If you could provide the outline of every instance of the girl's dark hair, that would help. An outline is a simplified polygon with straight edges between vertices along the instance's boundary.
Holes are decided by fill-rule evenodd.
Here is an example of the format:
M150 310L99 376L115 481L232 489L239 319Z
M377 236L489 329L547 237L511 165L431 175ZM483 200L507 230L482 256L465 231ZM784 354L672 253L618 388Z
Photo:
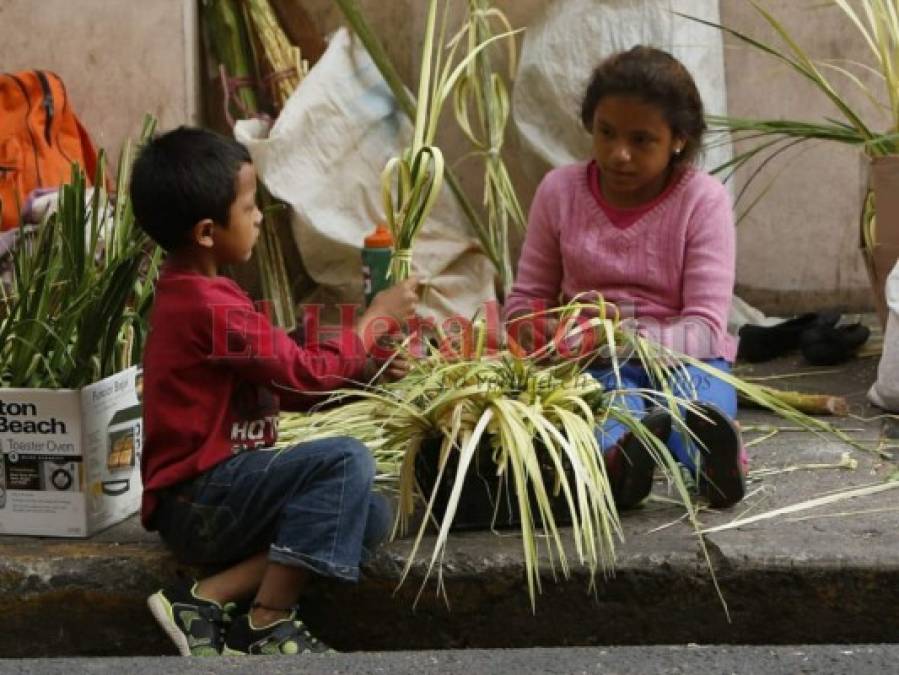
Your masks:
M581 104L581 120L586 130L592 133L595 110L603 98L610 95L623 95L632 96L652 105L658 106L674 135L685 139L686 143L681 153L671 158L674 163L688 163L693 161L699 153L703 134L706 129L702 100L692 77L683 64L667 52L651 47L639 45L629 50L613 54L602 61L592 74Z
M188 240L188 234L198 222L208 218L222 225L228 225L230 207L236 197L236 179L242 165L252 161L246 148L234 140L205 129L180 127L153 139L141 150L134 164L130 187L133 210L137 224L163 248L169 251L176 249Z

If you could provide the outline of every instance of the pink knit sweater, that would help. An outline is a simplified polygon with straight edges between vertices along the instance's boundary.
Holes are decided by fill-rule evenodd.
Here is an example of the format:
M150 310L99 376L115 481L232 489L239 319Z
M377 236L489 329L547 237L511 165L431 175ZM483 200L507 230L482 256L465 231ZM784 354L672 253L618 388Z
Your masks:
M736 354L737 339L726 332L735 274L735 230L729 196L722 184L706 173L690 168L674 178L677 182L666 197L642 217L623 231L613 226L591 193L588 181L589 161L554 169L541 181L531 207L527 235L519 262L517 277L505 308L506 317L530 311L534 300L554 306L586 291L596 291L621 308L625 316L634 316L647 336L678 351L703 359L722 357L732 362Z

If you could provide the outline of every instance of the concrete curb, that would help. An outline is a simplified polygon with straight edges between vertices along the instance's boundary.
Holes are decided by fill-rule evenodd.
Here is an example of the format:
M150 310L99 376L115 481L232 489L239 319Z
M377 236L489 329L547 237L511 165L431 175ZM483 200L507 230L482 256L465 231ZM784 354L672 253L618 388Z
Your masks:
M899 545L896 538L899 489L882 495L803 514L808 520L781 518L707 536L708 553L731 614L729 624L693 530L679 519L683 511L660 500L623 517L627 542L620 547L615 577L597 579L592 592L588 571L573 564L570 579L554 581L548 561L543 560L543 590L532 609L524 580L522 552L518 538L482 532L454 534L443 568L449 608L430 583L415 605L433 540L426 540L405 584L396 590L411 542L401 539L382 550L366 568L364 584L348 585L323 581L315 584L302 602L302 613L310 628L338 650L378 650L619 644L764 644L893 642L899 638L896 609L899 605ZM155 624L145 606L146 597L180 573L197 573L179 567L154 535L142 531L134 518L87 541L0 537L0 657L173 654L173 647ZM786 472L752 482L748 499L731 512L702 512L701 520L706 527L728 522L748 508L754 513L805 500L836 489L878 483L896 470L896 463L857 451L858 468ZM810 434L783 433L751 449L755 468L836 462L848 447ZM856 439L874 441L880 436L879 423L851 421ZM815 382L821 389L838 393L841 387L864 393L865 386L851 378L835 376L832 388ZM775 418L749 410L740 417L745 427L776 424ZM870 381L871 366L859 376Z

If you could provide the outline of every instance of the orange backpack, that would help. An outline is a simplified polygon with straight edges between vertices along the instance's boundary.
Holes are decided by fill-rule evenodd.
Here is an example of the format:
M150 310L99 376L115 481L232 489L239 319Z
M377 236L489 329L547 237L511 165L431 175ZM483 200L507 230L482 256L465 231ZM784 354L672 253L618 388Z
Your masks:
M96 168L97 156L90 138L73 111L61 79L51 72L36 70L14 73L0 74L0 230L8 230L19 226L20 211L32 190L39 188L53 188L70 181L72 163L77 162L86 171L88 182L92 182Z

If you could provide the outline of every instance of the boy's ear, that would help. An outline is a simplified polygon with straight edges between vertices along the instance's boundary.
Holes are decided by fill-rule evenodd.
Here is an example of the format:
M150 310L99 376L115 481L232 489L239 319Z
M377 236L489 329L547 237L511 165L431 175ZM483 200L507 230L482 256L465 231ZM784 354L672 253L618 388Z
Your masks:
M211 219L203 219L195 224L192 231L192 240L201 247L206 248L212 248L214 241L213 237L214 229L214 221Z

